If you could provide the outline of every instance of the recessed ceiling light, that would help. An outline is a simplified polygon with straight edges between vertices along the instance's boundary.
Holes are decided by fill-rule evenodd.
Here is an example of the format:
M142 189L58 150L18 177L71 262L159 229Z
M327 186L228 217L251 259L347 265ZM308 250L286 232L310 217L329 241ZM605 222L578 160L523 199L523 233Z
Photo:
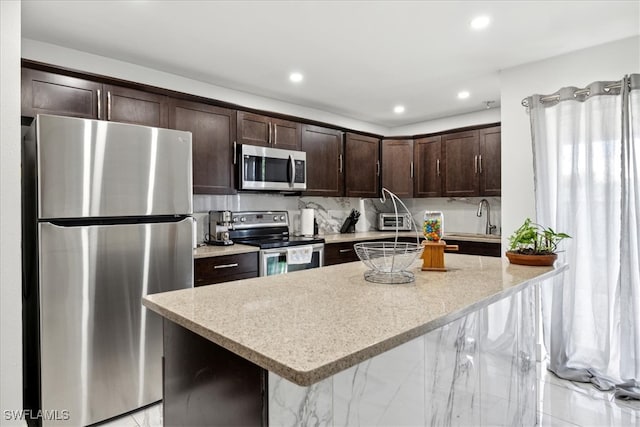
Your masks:
M303 76L301 73L297 72L294 72L290 74L289 78L292 82L297 83L302 81L303 80Z
M488 27L491 21L489 16L485 15L475 17L471 22L470 25L472 29L476 30L480 30L484 29Z
M464 99L469 98L470 94L468 91L462 91L458 93L457 97L460 99Z
M401 105L396 105L393 110L395 114L400 114L405 112L405 107Z

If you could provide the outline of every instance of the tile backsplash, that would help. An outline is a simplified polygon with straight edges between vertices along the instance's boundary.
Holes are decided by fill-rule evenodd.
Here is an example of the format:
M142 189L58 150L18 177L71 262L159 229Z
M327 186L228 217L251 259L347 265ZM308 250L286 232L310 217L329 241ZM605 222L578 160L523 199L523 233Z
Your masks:
M315 210L315 217L318 223L320 234L337 234L343 222L353 208L360 211L361 215L356 227L356 231L365 231L376 230L378 212L394 212L393 204L389 198L384 204L378 198L368 199L337 197L304 197L267 193L263 194L243 193L234 195L193 195L194 216L197 220L199 241L203 241L208 230L208 210L248 211L253 210L285 210L289 212L291 233L298 234L300 225L300 209L311 208ZM469 197L467 198L420 198L403 200L419 227L422 223L424 211L429 210L444 212L444 230L450 232L485 233L486 212L483 208L482 217L475 216L482 197ZM501 197L485 197L489 202L491 210L491 223L497 226L497 233L501 233ZM404 208L398 204L398 212L404 212Z

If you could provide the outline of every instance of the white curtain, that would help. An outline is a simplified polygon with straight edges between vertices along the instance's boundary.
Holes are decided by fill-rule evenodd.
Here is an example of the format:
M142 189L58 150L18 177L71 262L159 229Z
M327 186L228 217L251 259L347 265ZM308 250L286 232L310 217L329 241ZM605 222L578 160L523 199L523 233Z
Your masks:
M570 270L554 280L553 285L541 287L544 338L549 357L549 369L562 378L592 383L603 390L615 389L617 397L640 399L640 75L635 74L618 82L595 82L584 89L564 88L552 95L535 95L527 99L530 112L534 160L535 193L537 222L573 236L561 244L560 262L568 262Z

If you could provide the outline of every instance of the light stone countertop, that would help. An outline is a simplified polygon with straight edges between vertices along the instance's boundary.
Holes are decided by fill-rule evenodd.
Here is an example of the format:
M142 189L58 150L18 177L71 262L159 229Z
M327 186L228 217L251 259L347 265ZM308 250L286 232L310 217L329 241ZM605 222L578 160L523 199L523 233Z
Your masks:
M251 246L237 243L229 246L218 246L210 245L200 246L192 252L194 259L246 253L259 251L259 248ZM362 232L324 235L318 236L325 239L325 244L349 242L355 242L380 239L391 238L395 238L395 232L391 231L371 231L369 232ZM494 243L500 243L499 237L495 236L487 237L481 234L465 233L455 233L452 235L445 235L444 239ZM404 237L415 238L415 232L403 231L398 233L398 237Z
M444 325L541 280L553 276L566 269L566 265L555 267L531 267L512 265L506 259L446 253L444 260L449 272L422 272L419 258L411 268L417 277L415 283L403 285L374 284L364 280L365 267L360 261L279 275L262 277L151 295L143 298L143 304L151 310L262 367L299 385L310 385Z
M227 246L220 246L212 245L200 246L196 249L193 250L193 255L194 259L205 258L219 256L241 254L245 253L256 252L260 250L258 247L240 244L235 243L235 244Z

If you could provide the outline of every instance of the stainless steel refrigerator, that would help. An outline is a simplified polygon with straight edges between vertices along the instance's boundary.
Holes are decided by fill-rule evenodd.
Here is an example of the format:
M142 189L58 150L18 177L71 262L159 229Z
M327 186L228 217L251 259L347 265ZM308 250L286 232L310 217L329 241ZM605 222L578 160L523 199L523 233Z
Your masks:
M38 115L23 142L23 226L24 400L30 424L83 426L99 422L160 400L162 396L162 323L160 317L140 305L143 295L193 286L192 235L192 160L191 133L103 121L44 115Z

